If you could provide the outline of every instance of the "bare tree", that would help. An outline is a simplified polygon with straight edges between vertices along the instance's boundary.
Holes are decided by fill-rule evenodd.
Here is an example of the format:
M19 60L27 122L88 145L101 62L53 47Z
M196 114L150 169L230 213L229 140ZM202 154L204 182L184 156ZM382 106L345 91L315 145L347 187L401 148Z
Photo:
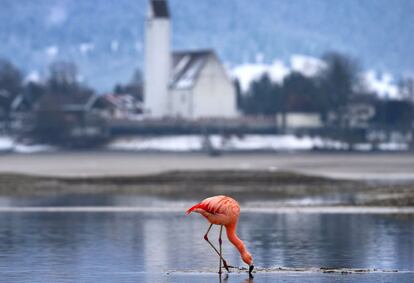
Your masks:
M129 94L135 97L135 99L139 101L143 101L143 78L142 73L140 69L137 69L133 74L129 82L130 83L124 84L126 85L117 84L114 88L114 93L117 94Z

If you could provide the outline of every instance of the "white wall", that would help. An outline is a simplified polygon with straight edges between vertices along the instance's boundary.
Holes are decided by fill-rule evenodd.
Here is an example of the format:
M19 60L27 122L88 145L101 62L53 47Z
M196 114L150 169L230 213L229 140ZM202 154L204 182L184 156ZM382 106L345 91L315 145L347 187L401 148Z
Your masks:
M287 128L318 128L323 126L323 124L319 113L318 113L291 112L286 114L286 124ZM279 126L282 126L282 114L279 114L275 117L277 117L277 122Z
M236 99L236 92L232 82L228 77L222 65L214 55L210 55L209 59L201 72L194 88L193 95L192 113L191 117L196 118L217 117L228 118L237 117Z
M161 117L166 116L170 113L169 91L168 87L170 78L171 61L170 40L170 20L167 18L150 18L146 20L145 41L145 63L144 86L144 105L145 111L149 111L148 114L152 117Z
M173 89L175 90L171 90L170 94L171 102L171 116L175 117L186 118L192 118L192 89Z

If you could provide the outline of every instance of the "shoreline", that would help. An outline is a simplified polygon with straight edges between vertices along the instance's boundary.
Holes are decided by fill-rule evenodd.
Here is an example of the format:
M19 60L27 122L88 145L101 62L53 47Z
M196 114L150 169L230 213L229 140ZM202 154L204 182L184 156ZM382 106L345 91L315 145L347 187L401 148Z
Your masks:
M0 174L0 197L18 198L31 197L45 198L49 197L60 198L73 195L88 197L93 196L117 196L148 197L162 199L168 201L177 201L198 200L213 195L225 194L238 199L241 203L256 202L254 208L265 210L277 207L291 207L295 208L316 206L333 207L349 206L354 207L414 207L414 183L373 182L332 179L282 171L234 170L221 171L215 170L196 171L174 171L158 174L131 176L67 177L44 177L19 174Z
M39 176L66 177L92 177L115 176L143 176L163 173L173 171L205 171L209 170L224 171L234 170L245 171L286 171L315 176L319 176L334 179L361 180L387 182L414 182L414 155L399 153L320 153L312 152L268 153L239 153L225 154L215 157L211 157L201 153L155 153L84 151L75 151L71 152L58 152L27 154L10 154L0 155L0 174L19 174Z
M243 207L242 211L243 213L264 214L345 214L349 215L353 214L364 215L414 215L414 207L385 207L377 206L373 207L367 206L295 206L291 207L275 207L271 208L249 207ZM185 210L189 206L177 207L174 208L170 207L163 208L157 207L119 206L52 206L54 207L46 206L28 206L20 207L0 207L0 213L178 213L184 215Z

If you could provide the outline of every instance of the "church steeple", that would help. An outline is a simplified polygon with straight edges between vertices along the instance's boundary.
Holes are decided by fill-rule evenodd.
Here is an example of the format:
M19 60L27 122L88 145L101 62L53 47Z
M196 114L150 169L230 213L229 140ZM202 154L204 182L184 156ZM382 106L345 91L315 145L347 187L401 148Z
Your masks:
M170 36L170 16L167 0L149 0L149 13L145 27L145 63L144 86L144 104L146 112L151 116L156 118L165 117L170 114L170 104L169 87L171 63Z
M154 18L169 18L170 16L167 0L151 0L151 13Z

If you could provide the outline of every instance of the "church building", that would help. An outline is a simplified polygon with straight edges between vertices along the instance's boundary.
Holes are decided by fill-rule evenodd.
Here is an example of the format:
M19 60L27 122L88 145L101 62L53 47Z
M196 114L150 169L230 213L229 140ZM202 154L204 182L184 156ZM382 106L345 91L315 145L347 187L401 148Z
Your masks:
M198 50L171 52L171 36L170 13L167 0L150 0L148 14L145 27L145 58L144 91L144 105L146 114L152 118L164 118L169 117L189 119L212 118L233 118L237 116L236 101L236 90L224 67L213 50Z

